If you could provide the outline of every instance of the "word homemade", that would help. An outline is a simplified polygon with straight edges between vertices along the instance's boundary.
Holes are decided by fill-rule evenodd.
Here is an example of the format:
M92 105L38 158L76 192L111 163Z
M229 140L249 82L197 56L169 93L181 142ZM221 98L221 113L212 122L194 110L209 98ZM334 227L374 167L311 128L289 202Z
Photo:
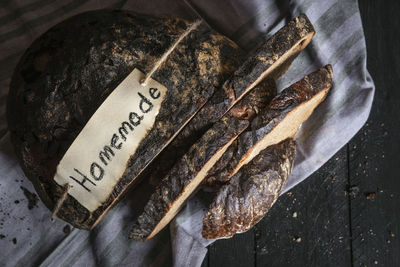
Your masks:
M134 154L140 143L152 128L167 91L165 86L150 78L145 86L139 83L146 76L140 70L134 69L108 97L96 111L71 145L58 165L54 178L57 183L62 186L69 184L71 188L68 193L91 212L97 209L109 196L124 172L130 156Z

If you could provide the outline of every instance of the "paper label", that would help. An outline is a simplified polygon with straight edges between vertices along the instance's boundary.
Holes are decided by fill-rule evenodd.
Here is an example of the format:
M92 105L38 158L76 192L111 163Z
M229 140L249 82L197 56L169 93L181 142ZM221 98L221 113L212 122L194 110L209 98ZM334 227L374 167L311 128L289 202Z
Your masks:
M141 141L145 138L154 125L156 117L167 92L167 87L150 78L144 87L139 83L145 76L139 69L134 69L108 97L97 110L71 145L57 167L54 179L60 186L70 185L69 194L91 212L97 209L109 196L125 170L130 156L134 154Z

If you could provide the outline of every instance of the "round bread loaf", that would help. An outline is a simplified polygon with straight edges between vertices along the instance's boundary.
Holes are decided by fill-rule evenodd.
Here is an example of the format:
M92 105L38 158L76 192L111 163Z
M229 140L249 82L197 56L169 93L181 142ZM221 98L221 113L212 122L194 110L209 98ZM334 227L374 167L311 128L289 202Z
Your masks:
M54 175L58 164L71 144L90 118L105 99L135 67L147 74L157 61L188 26L189 22L181 19L162 16L151 16L122 11L103 10L83 13L73 17L53 27L35 41L25 52L16 68L11 82L7 110L7 117L12 141L19 161L26 175L33 183L38 194L47 207L53 210L64 189L54 181ZM167 96L156 119L155 126L141 144L116 187L105 203L94 212L90 212L72 197L68 195L56 216L79 228L90 229L98 222L130 183L135 173L146 165L150 158L159 152L160 147L178 131L184 124L211 96L234 71L239 65L244 54L232 41L202 25L186 37L173 51L152 77L168 88Z

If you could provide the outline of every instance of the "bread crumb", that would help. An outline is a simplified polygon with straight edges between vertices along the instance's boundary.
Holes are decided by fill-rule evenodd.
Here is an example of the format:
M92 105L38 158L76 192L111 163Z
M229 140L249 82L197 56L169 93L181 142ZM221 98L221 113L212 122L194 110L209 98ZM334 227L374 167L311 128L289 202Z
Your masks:
M67 235L71 232L71 229L69 225L67 225L63 228L63 232Z
M28 201L28 209L30 210L34 208L36 206L37 208L38 196L37 198L36 194L30 192L29 190L22 186L19 187L23 190L23 192Z
M297 212L294 212L292 216L294 217L292 218L297 218Z
M366 199L370 200L374 200L376 197L376 193L374 192L368 192L370 193L366 193Z

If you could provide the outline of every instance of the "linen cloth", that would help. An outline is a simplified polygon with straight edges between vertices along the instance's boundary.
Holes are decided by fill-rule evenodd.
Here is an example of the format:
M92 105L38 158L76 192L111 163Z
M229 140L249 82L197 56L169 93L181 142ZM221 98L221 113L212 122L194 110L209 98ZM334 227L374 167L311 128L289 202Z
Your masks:
M291 1L245 0L157 0L153 1L135 0L68 0L64 1L38 0L3 0L0 4L0 133L2 137L0 146L0 262L6 266L91 266L95 265L110 266L200 266L207 251L206 246L213 242L201 238L201 224L205 209L206 198L202 192L193 197L172 223L152 240L142 243L131 241L127 237L135 215L130 208L141 201L140 196L130 195L117 204L92 232L74 229L67 235L63 230L67 223L58 220L52 221L50 211L39 201L30 210L23 190L33 192L33 187L21 170L15 158L6 128L5 111L8 88L13 70L23 52L32 41L52 26L73 15L90 10L106 8L117 8L152 14L160 13L180 16L187 19L201 18L212 27L229 37L249 52L289 20L304 12L315 26L316 34L309 46L299 55L283 78L278 81L278 87L281 89L312 71L328 63L332 64L334 72L334 85L328 97L316 110L308 121L303 124L297 136L298 147L293 172L285 187L285 192L306 178L321 166L343 146L347 143L366 121L371 107L374 93L374 84L366 68L366 48L357 0L295 0Z

